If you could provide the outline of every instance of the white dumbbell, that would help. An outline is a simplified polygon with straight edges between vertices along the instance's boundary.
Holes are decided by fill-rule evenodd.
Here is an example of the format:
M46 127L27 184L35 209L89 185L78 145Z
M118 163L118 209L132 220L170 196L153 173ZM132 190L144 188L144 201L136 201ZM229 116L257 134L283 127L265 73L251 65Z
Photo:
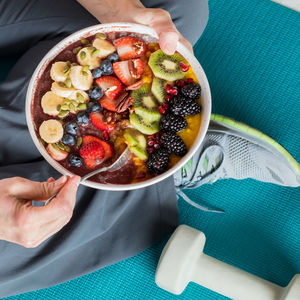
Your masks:
M230 298L237 300L300 300L300 274L295 275L287 287L283 288L265 280L222 262L203 253L206 238L204 233L185 225L181 225L176 230L171 237L165 247L161 255L156 272L155 279L157 285L162 288L174 294L181 294L189 282L191 281Z

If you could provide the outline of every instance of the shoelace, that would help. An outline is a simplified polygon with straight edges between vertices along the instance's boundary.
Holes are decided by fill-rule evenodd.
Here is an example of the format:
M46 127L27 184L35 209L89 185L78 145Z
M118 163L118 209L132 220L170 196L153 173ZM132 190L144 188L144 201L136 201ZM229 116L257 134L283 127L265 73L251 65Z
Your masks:
M223 167L224 161L223 149L217 145L213 145L206 148L203 153L202 153L196 168L192 176L185 176L190 177L189 181L183 178L181 188L177 188L177 195L182 197L185 201L196 208L206 212L221 213L225 213L225 211L218 209L212 209L205 206L199 204L191 200L181 189L192 189L198 187L197 183L201 182L201 185L208 183L212 183L221 178L219 176L218 179L215 172L219 170ZM216 162L216 166L213 166L210 171L202 175L201 169L205 163L207 167L207 162L204 161L209 153L209 152L219 151L217 152L222 153L222 157L219 156ZM189 173L189 168L184 168L182 172Z

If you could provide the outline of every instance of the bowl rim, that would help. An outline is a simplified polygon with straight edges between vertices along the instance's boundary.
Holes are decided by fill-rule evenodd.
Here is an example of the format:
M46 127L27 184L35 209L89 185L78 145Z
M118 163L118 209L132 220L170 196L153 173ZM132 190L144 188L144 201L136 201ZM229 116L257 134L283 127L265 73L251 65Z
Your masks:
M61 174L71 176L75 175L61 165L50 156L36 135L31 110L31 103L36 90L36 86L39 76L41 76L51 61L63 50L69 45L80 39L86 38L99 32L105 33L114 31L117 32L127 31L125 32L144 34L149 35L153 38L158 39L158 36L155 30L148 26L132 23L127 23L120 22L116 23L112 23L100 24L84 28L68 36L52 47L42 59L36 68L31 78L27 89L25 107L26 120L29 131L35 145L41 154L48 163ZM201 122L198 134L192 146L189 150L186 155L181 158L180 161L167 171L148 180L136 183L124 184L104 184L86 180L80 184L97 189L116 191L132 190L146 187L159 182L171 176L184 165L188 162L200 146L207 132L209 124L211 112L211 96L210 87L205 73L202 67L191 51L184 46L181 42L178 42L176 50L190 63L199 82L201 82L202 96L202 101ZM203 105L203 92L206 96L205 106Z

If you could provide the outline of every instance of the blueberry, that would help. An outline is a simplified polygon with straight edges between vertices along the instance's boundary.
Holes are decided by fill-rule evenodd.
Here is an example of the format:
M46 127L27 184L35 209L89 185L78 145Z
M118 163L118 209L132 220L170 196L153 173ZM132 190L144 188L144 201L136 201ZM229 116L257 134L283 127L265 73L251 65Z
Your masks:
M98 100L103 96L103 92L101 88L94 86L89 90L89 97L94 100Z
M93 78L95 79L101 77L103 74L102 70L99 68L97 68L93 70L92 75L93 73Z
M75 121L74 121L67 123L65 126L65 131L70 134L75 135L76 135L77 131L78 131L79 127Z
M77 115L77 122L82 125L88 125L90 121L90 118L87 112L83 111L81 113L80 111Z
M80 156L72 154L72 155L69 156L69 162L72 167L81 167L83 162L82 158Z
M117 53L114 53L110 55L106 58L109 60L113 63L114 62L115 62L119 61L119 57Z
M113 74L113 70L112 63L110 60L106 59L102 61L99 68L102 70L104 76L105 75L109 75Z
M92 101L90 101L87 105L87 112L90 113L101 111L103 110L103 108L100 103Z
M61 140L65 145L74 146L76 142L76 141L75 137L71 134L66 133L66 135L65 133Z

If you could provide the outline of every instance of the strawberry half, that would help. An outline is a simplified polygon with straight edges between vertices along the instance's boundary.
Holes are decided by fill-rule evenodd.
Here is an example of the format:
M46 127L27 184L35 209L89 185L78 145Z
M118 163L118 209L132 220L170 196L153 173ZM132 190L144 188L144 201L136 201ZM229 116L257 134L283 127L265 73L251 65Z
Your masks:
M137 58L144 54L146 51L146 45L144 41L134 37L126 36L118 39L114 41L114 45L117 49L118 54L121 60L124 60Z
M123 89L123 86L120 80L117 78L113 76L103 76L95 80L98 87L102 89L106 96L113 100L118 98L117 97L122 93Z
M81 157L85 159L102 159L104 156L105 152L103 147L102 144L96 141L93 141L81 147L80 152Z
M116 105L117 101L112 99L111 99L105 95L99 99L99 103L100 103L102 107L108 110L116 112L117 111L116 109Z
M110 133L111 132L115 129L115 125L111 124L107 124L103 122L103 114L99 112L94 112L96 113L91 113L90 116L91 123L100 130L102 131L106 131Z
M104 150L104 154L103 161L113 156L114 155L114 151L111 145L108 143L99 138L89 135L87 135L83 137L82 145L84 146L92 142L97 142L101 144Z
M113 64L113 69L118 78L127 86L129 86L135 83L137 79L139 79L143 73L144 69L144 64L142 60L140 59L135 59L131 60L122 61L114 63Z

